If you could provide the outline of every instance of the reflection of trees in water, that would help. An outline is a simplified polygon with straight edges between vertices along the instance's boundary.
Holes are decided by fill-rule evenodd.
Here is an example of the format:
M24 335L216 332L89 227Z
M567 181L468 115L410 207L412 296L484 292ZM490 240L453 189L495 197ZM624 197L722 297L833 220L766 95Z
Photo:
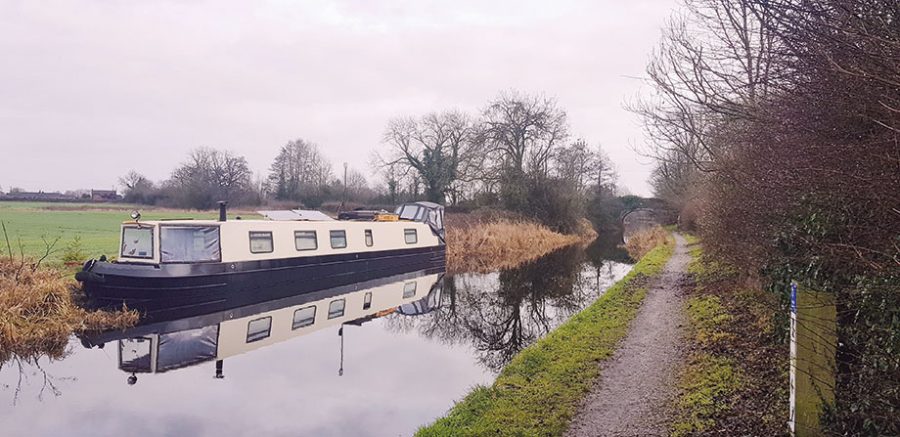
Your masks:
M17 404L23 388L32 377L40 379L41 386L37 395L38 400L42 402L45 393L49 393L58 398L62 393L57 384L61 381L70 381L76 379L72 377L56 377L46 371L42 366L40 362L41 356L37 356L26 358L14 356L7 361L0 363L0 373L6 368L8 372L11 366L15 366L18 373L17 381L14 388L9 385L3 385L4 389L13 388L13 396L12 403L14 406Z
M421 335L449 344L472 343L477 353L477 360L490 370L498 371L517 353L582 309L598 296L601 279L612 276L611 264L598 257L594 258L582 248L572 246L555 252L518 268L487 274L463 274L446 278L440 307L426 315L415 317L392 316L385 323L392 329L403 331L417 330ZM606 253L598 249L592 255Z

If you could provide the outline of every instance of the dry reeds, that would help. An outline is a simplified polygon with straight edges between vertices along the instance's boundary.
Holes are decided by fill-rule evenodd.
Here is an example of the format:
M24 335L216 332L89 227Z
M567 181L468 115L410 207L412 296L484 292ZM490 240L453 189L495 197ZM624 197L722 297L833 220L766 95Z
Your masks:
M660 226L655 226L636 231L635 233L629 235L626 239L625 248L628 253L634 260L638 260L655 247L659 245L664 244L668 241L669 233Z
M447 234L447 268L451 273L470 272L485 272L513 267L540 257L556 249L573 244L592 241L597 235L588 221L582 220L578 234L566 235L554 232L542 225L519 218L503 217L452 217L448 219Z
M0 364L16 356L27 360L45 355L56 359L64 357L69 337L74 333L132 326L138 319L137 312L125 310L113 312L101 311L88 311L78 305L73 294L77 286L76 282L66 273L25 260L18 260L7 257L0 257Z

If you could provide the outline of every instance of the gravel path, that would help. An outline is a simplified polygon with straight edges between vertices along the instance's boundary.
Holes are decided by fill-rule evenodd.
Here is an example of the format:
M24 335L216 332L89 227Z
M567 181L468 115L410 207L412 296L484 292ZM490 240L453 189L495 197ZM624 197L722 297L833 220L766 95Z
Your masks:
M636 317L631 324L630 330L620 347L611 358L601 364L601 375L598 382L586 398L567 432L567 436L657 436L668 435L668 412L675 379L674 370L682 358L682 331L683 319L681 286L690 257L687 252L685 240L676 233L676 247L662 274L651 286Z

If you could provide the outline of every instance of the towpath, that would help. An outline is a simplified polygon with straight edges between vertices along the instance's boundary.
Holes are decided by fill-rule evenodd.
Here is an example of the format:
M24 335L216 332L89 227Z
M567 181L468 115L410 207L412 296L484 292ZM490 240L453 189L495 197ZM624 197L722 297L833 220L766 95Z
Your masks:
M676 367L682 358L682 327L685 323L682 307L682 287L690 258L683 238L676 233L676 247L662 274L651 285L640 309L632 323L628 334L612 357L601 364L601 374L596 385L585 399L566 435L575 437L590 436L657 436L668 435L668 412L674 389Z

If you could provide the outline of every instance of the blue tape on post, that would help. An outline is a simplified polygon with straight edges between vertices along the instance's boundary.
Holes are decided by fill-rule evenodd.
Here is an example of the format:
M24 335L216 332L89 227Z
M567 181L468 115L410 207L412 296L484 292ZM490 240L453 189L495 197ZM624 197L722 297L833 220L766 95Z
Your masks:
M791 312L796 314L797 310L797 285L794 281L791 284L791 294L790 298L791 302Z

